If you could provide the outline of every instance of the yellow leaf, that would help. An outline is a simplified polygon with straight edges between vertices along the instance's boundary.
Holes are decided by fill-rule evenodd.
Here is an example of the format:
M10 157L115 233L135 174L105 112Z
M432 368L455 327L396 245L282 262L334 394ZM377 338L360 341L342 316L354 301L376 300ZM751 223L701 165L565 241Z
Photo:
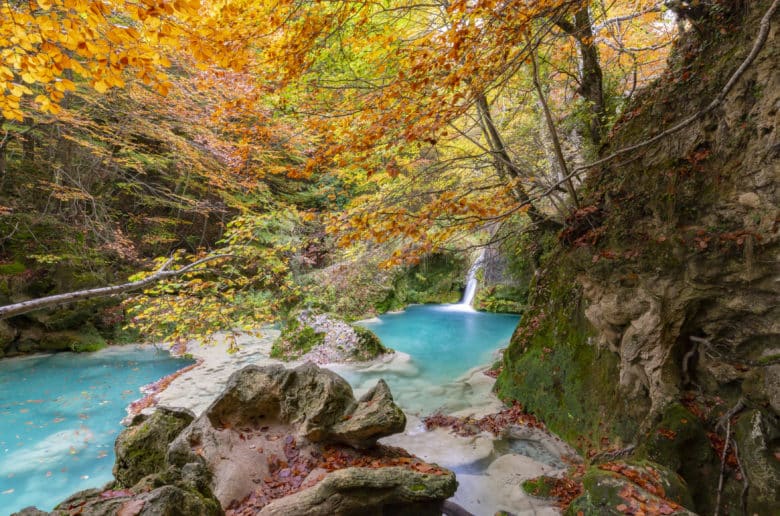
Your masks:
M100 93L104 93L108 90L109 86L104 81L100 80L101 81L96 81L93 86L95 90L99 92Z

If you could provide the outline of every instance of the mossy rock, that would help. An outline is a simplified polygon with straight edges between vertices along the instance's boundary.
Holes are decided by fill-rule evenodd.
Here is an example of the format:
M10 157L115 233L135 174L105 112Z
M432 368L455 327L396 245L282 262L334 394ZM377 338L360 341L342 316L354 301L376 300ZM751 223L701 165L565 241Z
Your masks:
M37 347L41 351L62 351L85 352L92 352L100 350L107 346L106 341L94 327L90 325L86 325L78 331L69 330L44 333Z
M185 410L177 410L159 407L148 419L141 417L119 435L115 443L116 462L113 469L113 473L118 483L124 487L130 487L134 485L146 476L162 472L166 466L166 454L170 443L185 428L194 420L194 414Z
M766 411L760 410L749 410L740 416L735 426L734 433L742 463L750 486L747 495L747 513L752 514L780 514L780 462L777 456L780 439L780 427L777 416Z
M675 473L659 465L646 462L636 463L619 462L609 464L632 476L636 483L622 474L596 466L589 468L582 480L583 494L572 502L565 513L568 516L574 516L578 514L617 516L642 510L647 514L695 515L680 501L690 506L691 500L684 483ZM634 508L633 512L626 512L630 508Z
M365 361L372 360L384 354L393 351L384 346L378 336L370 330L356 325L349 325L356 333L358 337L358 346L352 353L355 359L361 361Z
M507 401L516 400L522 403L526 409L544 421L548 428L583 453L598 446L604 437L614 443L629 443L634 441L639 424L648 407L635 401L626 399L619 390L617 381L620 376L618 356L608 351L598 349L591 341L595 332L581 313L582 298L571 269L562 266L553 271L557 276L550 275L532 303L535 308L524 313L503 356L503 369L497 379L496 388L499 397Z
M317 346L323 343L325 339L325 333L316 331L310 326L301 324L294 315L289 319L287 324L277 339L273 344L270 356L277 359L284 360L294 360L307 353Z
M529 495L540 498L551 498L551 492L558 480L557 478L546 476L542 476L530 479L523 482L522 485L523 490Z
M642 441L642 444L637 451L637 456L641 456L667 467L681 475L686 481L694 494L694 503L696 510L702 513L710 513L714 510L713 501L709 488L718 483L719 461L710 444L704 428L699 419L679 403L673 403L665 410L660 421Z

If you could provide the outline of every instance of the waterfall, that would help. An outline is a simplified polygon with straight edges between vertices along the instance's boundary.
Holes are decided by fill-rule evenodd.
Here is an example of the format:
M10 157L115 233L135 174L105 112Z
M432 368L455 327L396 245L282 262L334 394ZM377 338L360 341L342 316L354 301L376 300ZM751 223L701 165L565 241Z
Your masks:
M458 304L469 308L472 306L478 284L476 277L476 273L482 266L484 259L484 249L470 267L468 272L466 286L462 298Z

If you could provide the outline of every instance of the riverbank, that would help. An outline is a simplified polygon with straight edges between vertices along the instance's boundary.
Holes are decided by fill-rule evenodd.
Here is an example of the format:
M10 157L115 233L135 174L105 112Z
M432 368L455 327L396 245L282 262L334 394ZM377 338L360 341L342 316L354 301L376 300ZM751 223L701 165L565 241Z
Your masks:
M542 475L562 476L567 468L564 457L576 457L576 453L558 438L542 430L530 428L516 428L496 436L486 432L467 437L458 436L446 429L426 430L422 418L432 412L421 412L415 402L410 410L404 403L410 393L401 392L397 396L393 395L407 416L407 424L404 432L382 439L379 443L400 447L428 462L436 463L455 472L460 486L452 500L475 515L490 514L502 510L521 515L552 515L560 512L551 501L531 497L522 490L522 481ZM188 409L200 415L223 389L232 373L248 365L268 365L281 363L269 357L272 343L280 332L266 328L258 335L241 334L238 338L239 351L227 354L228 342L219 338L212 346L189 345L186 352L201 363L170 382L168 387L156 395L158 405ZM420 378L421 373L408 353L397 353L372 362L355 364L330 364L324 366L348 379L358 398L380 377L400 376L415 389L435 389L436 398L451 401L440 408L447 415L479 417L500 411L505 406L492 392L495 380L484 373L485 367L474 368L455 380L437 385L426 382ZM415 390L416 398L427 397L426 390ZM287 362L286 367L294 367L298 362Z

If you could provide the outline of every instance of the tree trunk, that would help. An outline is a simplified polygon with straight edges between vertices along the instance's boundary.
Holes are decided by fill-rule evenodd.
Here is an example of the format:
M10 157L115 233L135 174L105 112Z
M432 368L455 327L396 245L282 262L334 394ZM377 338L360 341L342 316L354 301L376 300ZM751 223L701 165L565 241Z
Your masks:
M527 213L532 222L539 223L546 219L531 201L530 197L520 181L524 176L508 154L504 142L493 121L487 99L484 93L479 92L476 97L476 104L483 132L487 141L494 160L494 165L502 178L514 182L513 190L515 197L520 203L529 205Z
M603 87L603 78L598 49L595 42L589 11L587 5L574 14L574 24L564 19L556 21L557 25L576 40L580 56L580 85L578 92L590 105L590 113L588 127L588 133L594 147L598 148L602 142L603 134L607 119L607 115Z

